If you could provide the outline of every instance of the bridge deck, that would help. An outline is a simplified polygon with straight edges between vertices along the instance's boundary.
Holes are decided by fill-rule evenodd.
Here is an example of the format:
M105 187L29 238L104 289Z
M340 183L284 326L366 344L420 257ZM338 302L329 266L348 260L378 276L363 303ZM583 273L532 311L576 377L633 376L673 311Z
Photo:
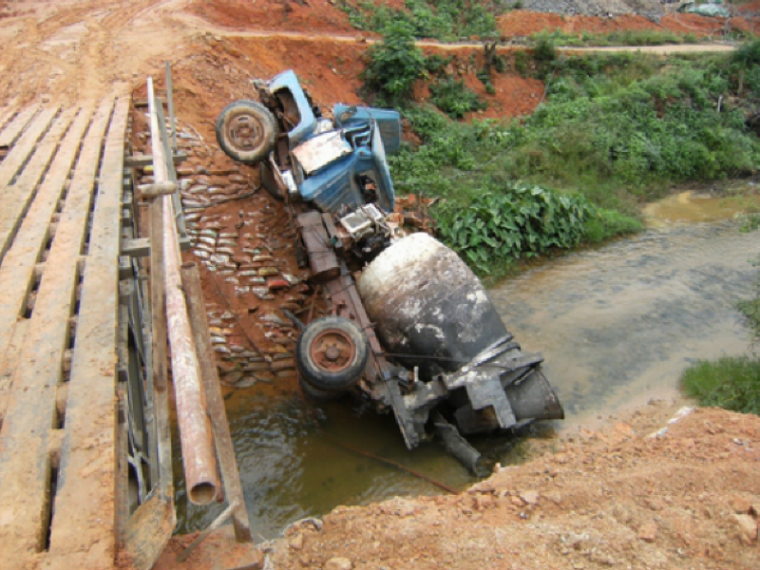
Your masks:
M117 336L119 304L119 264L125 140L129 115L129 99L121 98L63 109L53 105L0 109L0 329L0 547L3 569L113 569L116 549L117 494L118 452Z

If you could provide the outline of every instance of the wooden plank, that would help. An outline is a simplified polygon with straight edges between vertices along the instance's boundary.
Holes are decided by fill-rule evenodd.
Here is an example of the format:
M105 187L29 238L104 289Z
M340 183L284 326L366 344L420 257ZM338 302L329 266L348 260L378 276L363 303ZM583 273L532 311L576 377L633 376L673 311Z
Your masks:
M132 167L143 168L147 166L152 165L153 161L152 155L135 155L125 158L125 166ZM183 162L187 160L188 156L185 151L179 151L171 156L175 165Z
M1 133L4 126L9 122L12 117L16 114L17 110L15 107L7 106L0 109L0 131Z
M20 350L23 344L27 321L18 321L5 328L10 329L9 333L8 359L4 359L2 367L0 367L0 431L2 428L2 423L6 408L7 401L10 396L10 384L14 373L19 363Z
M63 113L55 123L45 137L37 147L21 175L13 184L0 189L0 200L5 205L0 211L0 264L8 249L35 194L38 185L45 173L57 149L59 143L76 113L76 110L70 110Z
M46 130L57 113L58 108L47 108L37 115L0 165L0 200L4 202L12 199L12 191L8 187L12 183L13 179L29 158L40 138Z
M125 256L134 257L147 257L150 255L151 247L151 241L149 237L144 238L140 238L122 239L121 254ZM179 246L181 251L188 251L192 246L192 241L190 237L179 238Z
M62 379L62 360L69 341L69 320L72 314L78 278L77 263L85 238L94 182L100 157L102 138L111 113L113 102L109 99L101 104L85 138L39 289L34 312L29 323L20 358L23 363L13 375L11 393L0 439L0 550L3 554L3 570L15 570L28 567L45 548L51 506L49 437L51 429L57 427L55 405L57 385Z
M48 224L55 211L76 156L80 141L89 123L93 110L88 109L81 111L69 129L44 180L39 188L32 204L0 269L0 323L15 323L22 314L25 300L35 278L35 267L48 236ZM0 373L7 369L3 359L7 353L13 326L0 326ZM10 385L11 377L0 375L0 389L6 388Z
M28 107L17 114L14 118L0 133L0 148L6 148L12 145L37 111L39 107L34 106Z
M116 349L119 301L119 263L122 178L126 129L130 100L125 97L117 101L105 146L90 237L90 246L84 275L66 412L66 432L63 444L49 548L49 567L64 570L75 568L104 569L113 567L116 553L116 534L115 530L117 477L117 358Z

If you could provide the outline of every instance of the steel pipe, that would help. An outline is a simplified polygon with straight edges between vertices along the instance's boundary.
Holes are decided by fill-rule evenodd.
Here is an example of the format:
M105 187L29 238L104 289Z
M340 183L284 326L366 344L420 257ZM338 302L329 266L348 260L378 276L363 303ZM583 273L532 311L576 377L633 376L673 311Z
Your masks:
M213 501L217 493L216 462L213 452L200 379L199 365L181 282L180 265L180 254L171 195L165 195L155 199L163 200L163 221L165 284L167 324L171 353L172 373L183 462L188 498L195 504L204 505ZM148 78L148 96L151 126L151 141L154 170L154 181L158 184L168 182L168 171L155 102L152 79Z

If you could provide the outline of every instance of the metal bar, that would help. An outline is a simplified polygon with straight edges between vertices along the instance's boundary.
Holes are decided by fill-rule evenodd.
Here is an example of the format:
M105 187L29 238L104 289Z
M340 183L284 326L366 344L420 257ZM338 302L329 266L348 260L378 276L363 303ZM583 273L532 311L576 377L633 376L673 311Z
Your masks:
M152 347L152 375L157 439L158 473L165 499L173 498L173 493L169 412L169 400L167 388L167 348L166 344L167 332L165 282L163 258L163 199L156 199L150 206L150 231L154 246L151 250L151 291L152 331L151 335Z
M186 293L191 323L198 353L207 405L223 479L224 488L230 505L236 501L238 506L233 512L232 518L237 542L246 542L251 540L250 526L229 427L209 332L199 272L195 263L184 263L181 268L182 282Z
M211 524L208 528L203 531L177 556L176 561L180 563L184 562L195 548L212 532L221 526L230 516L238 506L236 501L233 501Z
M209 504L216 497L216 482L213 468L215 461L211 446L211 437L206 420L199 375L199 366L191 331L179 270L180 254L171 196L163 196L163 216L164 258L166 293L166 311L172 363L172 372L183 461L188 497L194 504ZM153 84L150 78L148 82L152 151L154 158L154 181L163 182L168 181L168 166L165 156L153 91Z
M183 208L181 199L179 193L174 192L171 196L174 209L174 217L178 234L180 235L181 241L187 237ZM166 160L166 172L167 176L166 180L178 183L174 162ZM164 152L164 156L168 157L172 155L172 151L164 128L160 131ZM165 125L165 119L162 106L158 105L156 109L159 125Z
M167 90L168 110L170 118L172 133L172 148L175 153L177 150L176 121L174 113L173 95L171 63L166 60L166 74Z

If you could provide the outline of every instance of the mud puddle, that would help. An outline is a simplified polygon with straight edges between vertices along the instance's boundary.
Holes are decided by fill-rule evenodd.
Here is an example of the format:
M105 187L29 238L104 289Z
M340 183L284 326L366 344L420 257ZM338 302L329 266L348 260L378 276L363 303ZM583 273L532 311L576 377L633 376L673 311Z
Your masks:
M748 350L748 335L733 304L748 295L758 272L751 262L760 256L760 235L740 232L737 220L678 225L659 217L658 227L599 249L572 254L506 282L489 291L502 318L526 351L541 351L546 358L545 371L566 407L567 419L552 426L558 429L597 426L600 419L655 398L668 400L680 397L677 384L681 370L695 359L740 354ZM253 531L258 539L277 537L290 522L309 516L321 516L339 505L361 505L395 496L441 494L441 489L400 469L352 451L357 449L395 461L461 490L475 480L434 441L410 453L406 450L392 416L379 416L345 401L306 405L293 378L229 393L227 406ZM178 480L178 533L205 528L224 508L200 509L186 503L182 482ZM502 464L519 461L513 440L502 436L475 441L476 446Z

